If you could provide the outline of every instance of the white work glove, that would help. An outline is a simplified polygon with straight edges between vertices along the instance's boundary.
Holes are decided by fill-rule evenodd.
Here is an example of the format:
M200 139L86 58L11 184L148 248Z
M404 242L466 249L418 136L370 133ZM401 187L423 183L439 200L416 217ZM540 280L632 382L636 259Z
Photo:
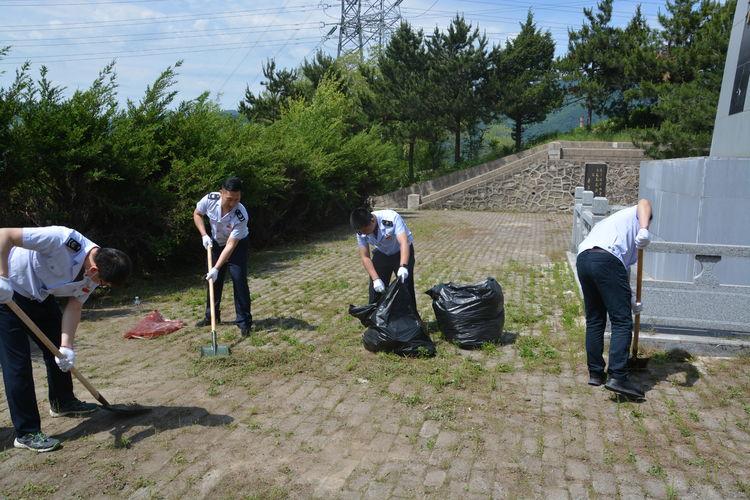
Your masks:
M13 293L14 293L9 278L5 277L0 277L0 303L6 303L12 301Z
M397 272L397 276L403 284L407 279L409 274L409 270L405 267L400 267Z
M59 350L63 357L63 358L54 357L56 362L61 371L66 372L70 371L74 366L76 355L74 350L70 348L66 347L60 347Z
M384 292L385 288L384 284L382 280L378 278L378 279L374 280L373 283L373 287L375 292L380 293Z
M202 243L205 249L206 248L207 249L212 247L212 241L210 236L206 234L202 236Z
M641 249L646 247L650 242L651 236L647 228L641 228L638 232L635 239L635 243L637 248Z
M205 279L208 281L216 281L218 274L219 270L215 267L214 267L206 274Z
M642 310L642 302L637 302L636 299L635 294L631 295L631 309L634 315L635 314L640 314Z

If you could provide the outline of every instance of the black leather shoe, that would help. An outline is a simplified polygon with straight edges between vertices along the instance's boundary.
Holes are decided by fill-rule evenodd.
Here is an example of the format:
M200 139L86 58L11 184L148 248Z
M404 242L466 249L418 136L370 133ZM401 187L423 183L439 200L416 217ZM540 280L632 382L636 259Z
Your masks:
M642 389L637 385L626 379L621 379L609 378L605 385L606 389L630 398L643 399L645 395Z
M604 384L607 379L607 377L605 373L594 372L590 372L589 380L587 385L596 386L600 386Z
M252 325L245 327L241 327L240 330L241 336L244 338L249 337L251 334Z

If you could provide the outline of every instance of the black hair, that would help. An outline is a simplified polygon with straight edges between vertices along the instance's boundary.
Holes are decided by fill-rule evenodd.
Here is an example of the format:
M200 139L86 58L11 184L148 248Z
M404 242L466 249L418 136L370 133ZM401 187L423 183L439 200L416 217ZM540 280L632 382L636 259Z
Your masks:
M237 192L242 191L242 181L239 177L233 176L224 180L221 187L227 191L233 192Z
M371 222L372 218L372 214L367 208L362 207L354 209L351 213L350 218L350 223L353 230L358 231L362 228L366 226Z
M99 275L102 280L115 286L123 284L131 274L132 268L132 263L128 255L121 251L113 248L99 248L93 259L98 269Z

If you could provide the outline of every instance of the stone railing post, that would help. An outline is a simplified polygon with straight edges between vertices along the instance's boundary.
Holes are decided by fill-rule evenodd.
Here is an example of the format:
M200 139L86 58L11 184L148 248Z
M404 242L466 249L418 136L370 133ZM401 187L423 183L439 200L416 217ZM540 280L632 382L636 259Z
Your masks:
M581 215L582 217L581 208L582 210L583 194L584 188L581 186L576 186L574 194L573 219L570 247L570 252L575 254L577 251L577 247L581 240L580 234L582 230Z
M607 217L609 210L609 206L608 201L606 197L594 197L592 203L592 207L593 221L594 225L602 220Z
M421 195L419 194L409 194L407 198L407 209L412 210L418 210L421 203Z

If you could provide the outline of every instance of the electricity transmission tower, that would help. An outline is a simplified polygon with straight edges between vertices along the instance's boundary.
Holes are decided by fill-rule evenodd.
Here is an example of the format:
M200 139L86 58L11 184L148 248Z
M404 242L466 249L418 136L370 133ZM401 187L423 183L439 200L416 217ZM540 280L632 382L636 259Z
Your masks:
M339 39L337 55L339 57L353 52L359 54L360 59L364 57L365 50L374 46L382 47L399 24L401 17L399 5L404 0L341 0L341 17L339 25Z

